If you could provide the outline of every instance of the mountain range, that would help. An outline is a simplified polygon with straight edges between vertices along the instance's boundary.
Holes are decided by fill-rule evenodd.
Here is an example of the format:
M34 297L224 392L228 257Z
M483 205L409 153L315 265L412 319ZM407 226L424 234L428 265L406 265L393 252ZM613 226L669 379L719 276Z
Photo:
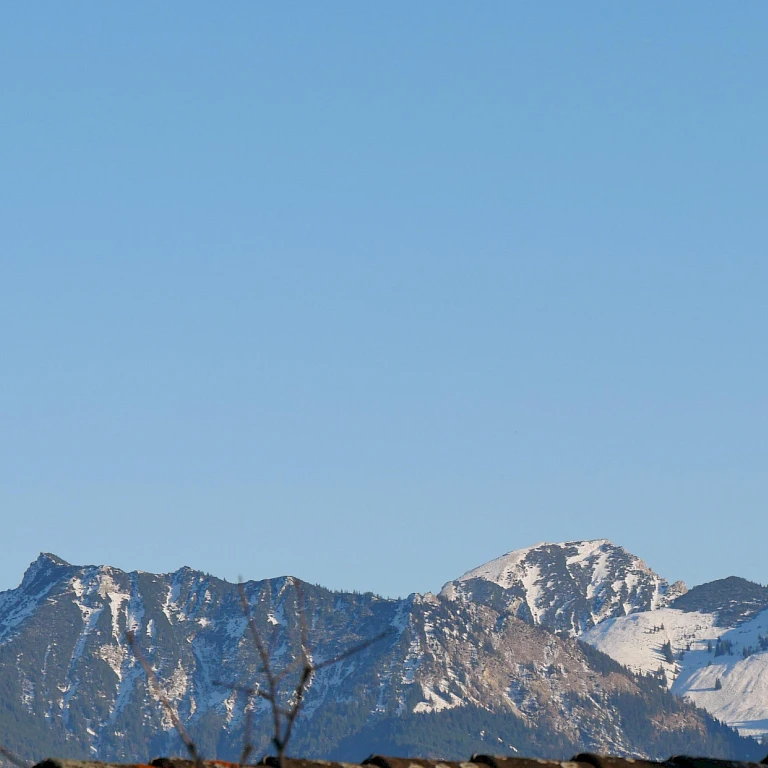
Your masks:
M389 600L370 594L336 592L287 577L245 583L242 588L260 635L268 644L274 668L289 671L299 651L303 631L315 664L368 642L361 650L321 669L312 680L289 752L315 758L359 760L372 752L465 759L473 752L564 758L583 750L657 758L682 753L758 760L766 750L755 738L768 733L768 674L768 588L734 577L687 590L680 581L670 585L639 558L606 540L539 545L511 552L446 584L440 593ZM179 753L181 746L172 724L149 690L144 670L125 640L129 629L204 756L234 759L240 753L249 710L253 710L255 750L268 751L271 734L267 701L246 696L241 689L263 680L258 653L250 638L238 586L186 567L169 574L129 573L107 566L74 566L52 554L42 554L27 570L18 588L0 594L0 744L34 760L50 755L143 762L155 755Z

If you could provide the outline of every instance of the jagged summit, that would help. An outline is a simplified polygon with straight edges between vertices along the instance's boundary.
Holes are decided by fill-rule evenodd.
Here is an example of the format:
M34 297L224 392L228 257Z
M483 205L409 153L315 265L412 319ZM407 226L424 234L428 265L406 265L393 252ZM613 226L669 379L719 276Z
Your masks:
M72 564L52 553L42 551L35 562L48 562L56 566L69 566Z
M485 578L507 588L515 579L519 564L527 558L532 552L539 551L549 548L576 547L582 555L591 554L605 545L614 546L608 539L597 539L593 540L581 540L562 543L543 542L527 547L511 551L467 572L455 581L465 581L475 578Z
M42 578L47 578L47 575L59 568L72 568L71 564L55 555L51 553L41 552L37 558L30 564L24 574L22 581L22 586L27 587L36 581Z
M58 567L69 567L72 565L63 559L54 554L47 552L41 552L35 560L31 562L24 574L26 574L32 571L38 571L42 569L48 569Z
M685 585L680 581L671 586L641 559L606 538L558 543L546 542L511 552L469 571L458 579L444 586L440 594L449 599L467 598L506 610L528 622L571 635L578 635L606 619L663 606L686 591Z

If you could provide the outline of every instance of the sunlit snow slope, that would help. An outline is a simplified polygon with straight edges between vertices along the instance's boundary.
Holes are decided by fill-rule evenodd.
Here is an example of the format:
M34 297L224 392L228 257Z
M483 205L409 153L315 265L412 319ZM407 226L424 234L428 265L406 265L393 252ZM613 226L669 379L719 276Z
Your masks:
M686 697L746 735L768 734L768 616L768 610L738 626L716 626L717 614L677 610L666 608L608 620L582 635L582 639L636 672L655 672L662 670L673 693ZM664 647L669 642L666 654Z

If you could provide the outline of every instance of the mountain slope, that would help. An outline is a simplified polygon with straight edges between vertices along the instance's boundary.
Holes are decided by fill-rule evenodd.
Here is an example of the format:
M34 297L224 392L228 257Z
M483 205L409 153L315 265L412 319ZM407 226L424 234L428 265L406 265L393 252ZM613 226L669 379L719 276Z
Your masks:
M668 608L606 621L583 635L582 639L636 672L654 672L661 670L668 685L673 693L687 698L746 735L758 736L768 734L768 609L732 626L723 626L718 612L685 611Z
M671 607L685 611L697 611L716 615L716 623L720 626L735 626L749 620L768 608L768 587L737 577L728 577L703 584L695 587L672 602Z
M768 588L733 576L686 590L681 582L670 585L636 556L604 539L540 545L511 552L471 571L442 588L446 598L490 606L561 634L579 637L637 673L657 675L674 694L684 696L747 736L768 736Z
M353 656L322 670L313 680L292 749L309 756L360 759L374 749L465 758L473 751L519 751L532 755L565 757L579 749L660 757L684 750L735 757L755 757L754 746L689 704L670 696L654 679L637 677L589 646L551 634L492 606L425 595L390 601L371 595L337 593L303 584L311 655L318 662L388 630L389 634ZM132 630L204 754L234 758L239 752L248 701L232 687L258 680L259 666L234 585L186 568L171 574L126 573L110 567L74 567L51 555L42 555L27 572L20 587L0 596L0 742L32 758L53 754L135 761L178 751L179 745L170 723L149 696L141 669L125 645L125 631ZM297 653L300 631L292 578L246 583L245 590L262 637L269 639L276 668L288 668ZM271 733L265 701L255 702L256 748L266 751Z

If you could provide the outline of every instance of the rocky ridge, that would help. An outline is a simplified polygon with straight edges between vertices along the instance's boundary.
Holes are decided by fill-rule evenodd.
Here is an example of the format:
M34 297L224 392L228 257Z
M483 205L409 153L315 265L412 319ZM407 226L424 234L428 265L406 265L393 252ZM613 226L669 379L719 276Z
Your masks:
M312 682L292 748L311 757L358 759L373 751L448 757L478 752L518 751L535 756L566 756L580 749L655 757L690 750L733 757L751 757L755 745L664 690L657 678L634 675L601 653L571 638L558 636L495 605L426 594L391 601L369 594L338 593L304 584L310 650L315 661L331 658L361 642L389 633L360 652L320 671ZM126 632L131 629L204 754L235 758L240 750L247 707L254 706L256 749L267 750L270 734L266 702L249 700L234 687L259 680L259 661L248 636L236 586L185 567L171 574L128 573L106 566L75 567L52 555L40 555L17 589L0 594L0 696L6 707L0 711L0 742L34 759L46 754L137 761L179 750L177 735L149 693L143 673L126 644ZM244 587L262 637L268 638L275 667L288 668L297 655L300 631L293 579L287 577L248 583Z

